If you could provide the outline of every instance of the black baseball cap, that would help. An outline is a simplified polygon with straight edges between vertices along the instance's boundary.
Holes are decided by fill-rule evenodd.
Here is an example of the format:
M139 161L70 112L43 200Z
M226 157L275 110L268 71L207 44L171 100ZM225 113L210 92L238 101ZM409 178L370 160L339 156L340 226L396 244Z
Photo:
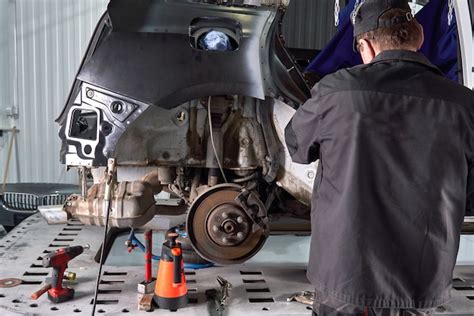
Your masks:
M356 37L361 34L381 28L386 28L398 24L408 22L414 19L412 12L407 0L363 0L355 7L351 17L351 21L354 27L354 51L357 52L357 46ZM405 13L394 17L390 19L381 19L381 16L391 9L401 9L405 11Z

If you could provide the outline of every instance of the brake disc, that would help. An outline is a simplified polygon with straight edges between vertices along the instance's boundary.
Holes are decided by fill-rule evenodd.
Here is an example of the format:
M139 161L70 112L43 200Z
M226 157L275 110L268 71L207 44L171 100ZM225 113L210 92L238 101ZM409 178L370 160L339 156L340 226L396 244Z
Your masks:
M235 264L245 262L256 254L264 244L267 237L267 232L263 229L259 229L253 232L252 229L253 222L239 204L235 200L241 192L241 187L237 185L227 184L216 186L207 191L195 200L188 213L186 225L189 238L194 248L198 254L207 260L219 264Z

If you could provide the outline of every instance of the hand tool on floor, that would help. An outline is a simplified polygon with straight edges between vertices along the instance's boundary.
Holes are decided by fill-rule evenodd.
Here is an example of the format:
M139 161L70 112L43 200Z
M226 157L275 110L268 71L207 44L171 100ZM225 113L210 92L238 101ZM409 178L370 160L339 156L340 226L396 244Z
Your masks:
M43 257L43 266L47 268L52 266L53 270L51 283L51 287L48 291L48 298L52 301L56 303L64 302L70 300L74 297L74 290L70 288L64 288L62 282L63 276L65 271L68 266L69 261L81 254L84 250L84 246L71 246L73 247L61 248L54 252L50 253Z
M37 291L34 292L31 296L32 300L36 300L40 297L50 289L51 289L51 278L46 278L44 284L45 282L45 285ZM63 277L63 280L72 281L76 280L76 273L72 272L66 272Z
M217 280L220 286L220 291L215 289L211 289L206 291L206 296L209 302L208 307L210 314L218 316L223 314L225 310L225 306L230 296L230 291L232 287L231 283L226 280L222 277L218 275Z
M306 291L302 291L300 292L295 294L287 298L287 302L290 302L295 301L303 304L312 306L315 298L314 297L314 292Z
M225 305L230 296L230 291L232 288L232 287L231 283L230 283L222 277L218 275L217 280L221 288L219 300L220 306L223 308Z
M139 294L138 297L138 310L141 311L152 311L153 307L153 299L154 295L153 293L151 294Z
M161 254L155 291L154 301L160 308L175 311L186 306L188 302L187 288L184 271L184 264L181 245L176 240L179 235L173 232L166 235L166 240L163 245Z
M208 311L210 316L222 316L224 311L224 310L221 305L220 306L218 295L219 297L218 291L215 289L209 289L205 291L205 292L206 297L208 304L207 303Z

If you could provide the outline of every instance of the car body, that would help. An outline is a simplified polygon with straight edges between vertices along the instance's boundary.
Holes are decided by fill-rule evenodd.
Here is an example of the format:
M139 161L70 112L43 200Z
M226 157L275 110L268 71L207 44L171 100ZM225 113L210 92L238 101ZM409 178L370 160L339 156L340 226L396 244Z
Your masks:
M62 142L61 159L65 165L91 171L95 182L87 193L70 198L65 209L86 224L104 225L106 215L102 207L106 182L104 171L109 159L116 159L118 166L110 223L117 227L142 227L158 214L187 215L186 224L189 237L196 251L207 260L223 264L243 262L255 254L263 244L272 226L280 218L298 218L306 221L298 230L309 232L310 199L318 163L300 165L292 162L284 142L284 129L298 107L311 97L312 83L298 60L298 51L285 48L281 24L290 1L278 0L209 1L165 0L149 0L143 1L115 0L110 2L106 13L98 24L63 111L58 120ZM156 194L168 194L176 203L156 203ZM463 53L472 57L472 23L468 16L471 38ZM468 43L469 36L460 32L463 43ZM473 5L465 1L457 1L457 5Z

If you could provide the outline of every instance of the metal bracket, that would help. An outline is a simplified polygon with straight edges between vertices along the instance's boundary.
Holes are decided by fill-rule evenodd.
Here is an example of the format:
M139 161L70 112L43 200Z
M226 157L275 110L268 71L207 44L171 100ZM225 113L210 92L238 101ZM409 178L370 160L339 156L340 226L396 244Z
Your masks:
M108 163L105 175L105 181L106 185L105 187L104 200L106 201L110 201L111 199L111 193L114 187L115 182L116 178L116 161L114 158L110 158L109 160L108 158Z
M217 278L217 280L221 288L220 299L219 301L220 305L222 308L223 309L230 296L230 291L232 288L232 284L219 275Z
M242 188L242 192L235 198L236 203L240 206L254 223L252 227L252 231L253 233L261 229L268 232L268 226L269 220L266 211L265 207L256 194L252 192Z
M19 108L15 106L10 106L12 107L7 107L5 110L5 115L9 118L17 120L19 116Z
M280 163L278 159L278 153L279 149L282 145L279 143L278 138L271 127L272 125L272 120L274 101L268 98L263 102L258 102L257 111L257 117L258 121L263 128L263 132L268 154L266 158L266 167L263 172L264 180L269 183L273 182L276 178Z
M206 291L206 296L209 302L208 306L209 312L211 316L218 316L223 315L225 310L225 306L230 296L230 291L232 288L232 284L219 275L217 278L217 280L220 286L220 291L212 289Z

